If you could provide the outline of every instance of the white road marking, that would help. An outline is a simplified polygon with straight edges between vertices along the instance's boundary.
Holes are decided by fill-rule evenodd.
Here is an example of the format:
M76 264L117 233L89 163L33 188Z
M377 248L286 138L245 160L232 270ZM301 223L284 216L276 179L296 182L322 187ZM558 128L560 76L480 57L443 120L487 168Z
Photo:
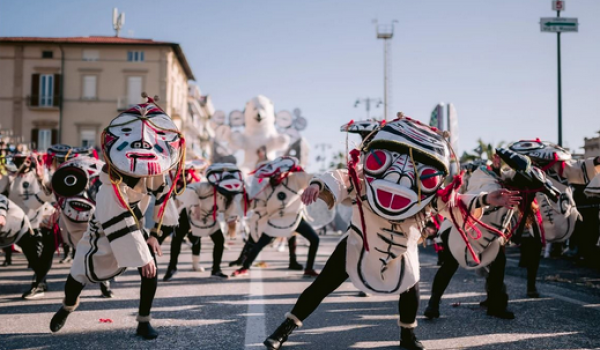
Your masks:
M266 338L266 323L264 302L257 303L249 301L246 316L247 314L245 338L245 345L246 349L254 349L263 347L262 343ZM262 280L262 270L260 267L250 270L251 279L250 284L249 297L253 299L264 296Z

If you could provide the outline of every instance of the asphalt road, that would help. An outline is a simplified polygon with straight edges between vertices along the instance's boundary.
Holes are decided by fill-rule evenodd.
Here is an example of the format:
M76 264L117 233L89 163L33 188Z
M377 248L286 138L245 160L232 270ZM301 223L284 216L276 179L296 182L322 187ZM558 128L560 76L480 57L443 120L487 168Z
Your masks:
M287 253L267 247L258 259L267 263L265 268L253 267L251 275L227 280L216 280L209 277L210 272L192 272L189 246L184 248L180 259L179 272L171 282L162 282L169 254L159 258L160 282L153 309L153 324L161 334L156 341L144 341L134 336L139 284L137 271L127 271L113 286L117 298L102 299L97 286L89 286L84 290L80 308L72 315L61 332L51 335L48 326L52 315L60 306L63 295L62 290L69 267L56 262L49 276L49 290L43 298L32 301L20 300L20 294L29 286L30 275L23 257L16 254L14 266L0 268L0 349L203 349L263 349L262 342L279 324L311 280L302 277L301 272L287 270ZM509 321L490 318L478 304L484 297L482 278L460 269L448 289L441 308L442 317L432 322L424 319L422 313L428 300L432 279L437 269L435 255L426 250L422 255L421 305L417 334L428 349L600 349L600 294L597 286L600 276L596 270L579 270L563 262L544 260L538 287L542 295L540 299L526 299L524 274L516 266L516 258L509 253L506 282L511 299L509 308L516 313L516 320ZM323 303L290 338L284 349L398 349L399 329L397 325L397 297L358 297L351 283L346 282ZM316 268L320 269L336 245L339 236L322 237ZM225 264L236 258L242 245L239 240L225 253L223 266L226 273L234 271ZM209 270L212 247L211 240L204 238L201 263ZM305 262L306 248L301 246L298 250L300 262ZM113 323L101 323L99 319L111 319ZM162 247L168 251L168 242Z

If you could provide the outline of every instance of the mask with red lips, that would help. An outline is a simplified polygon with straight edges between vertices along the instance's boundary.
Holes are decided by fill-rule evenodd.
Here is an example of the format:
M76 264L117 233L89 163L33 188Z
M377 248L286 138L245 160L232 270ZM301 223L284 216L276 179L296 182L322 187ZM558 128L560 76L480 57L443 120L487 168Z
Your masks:
M182 139L176 126L169 116L148 97L149 103L142 104L134 106L113 119L103 134L103 149L109 163L120 172L133 177L143 177L160 175L175 167L179 160L181 150Z
M236 165L231 163L215 163L208 167L206 171L206 177L209 183L216 187L218 192L224 195L233 195L245 192L244 191L244 183L242 173Z
M96 204L96 195L101 183L99 177L102 167L104 163L92 157L77 157L62 164L55 173L52 179L53 190L57 197L63 214L70 220L74 222L88 222Z
M251 173L257 178L274 178L276 179L281 177L287 173L298 171L302 171L297 158L289 156L284 156L276 158L272 161L267 162L263 164Z
M379 215L391 221L401 221L413 216L425 208L435 196L448 172L450 154L447 142L442 135L429 127L407 118L403 118L389 123L383 127L365 147L362 154L364 176L368 202L372 210Z

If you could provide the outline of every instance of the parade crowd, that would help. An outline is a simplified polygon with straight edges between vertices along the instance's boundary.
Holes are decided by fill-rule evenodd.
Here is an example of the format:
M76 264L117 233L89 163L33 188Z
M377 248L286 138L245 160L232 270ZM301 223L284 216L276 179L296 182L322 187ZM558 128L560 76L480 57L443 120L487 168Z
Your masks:
M268 350L280 349L294 330L303 325L325 299L349 278L362 295L397 295L400 348L411 350L425 349L416 336L420 274L419 245L428 241L435 245L440 267L434 279L425 317L433 322L439 315L444 292L459 267L485 275L487 298L481 302L490 317L515 319L508 306L509 297L504 284L507 244L521 248L520 266L527 269L527 283L523 288L529 298L539 298L535 282L541 258L570 248L596 246L598 235L598 209L587 203L600 193L600 157L574 161L568 151L552 143L536 139L518 141L505 148L498 148L490 162L470 163L454 173L456 157L448 140L448 133L398 113L397 119L385 122L370 120L345 123L339 131L360 136L361 144L347 152L347 167L318 174L307 173L294 156L269 157L271 139L251 150L256 159L250 170L232 163L210 163L203 158L186 159L186 143L182 133L154 99L144 95L146 102L132 107L115 117L102 133L100 151L57 144L42 153L4 147L0 183L0 245L4 253L4 266L10 266L14 252L23 252L33 273L31 286L22 295L25 300L41 298L47 289L46 278L57 252L61 254L59 262L72 264L64 286L64 300L48 323L53 333L68 326L68 317L79 307L81 291L88 285L98 284L104 297L114 297L110 282L128 268L139 270L140 286L137 335L145 339L156 339L158 332L151 324L151 311L157 287L175 278L182 244L186 239L192 243L192 268L200 272L201 238L209 237L213 244L211 277L225 279L248 275L259 253L276 239L288 240L290 268L313 280L309 287L299 292L297 302L263 343ZM329 211L341 206L351 213L341 230L345 232L320 273L314 268L320 239L306 216L306 207L324 202ZM231 275L225 274L221 266L227 236L242 236L246 240L238 259L227 264L236 268ZM246 103L245 118L260 121L273 115L273 104L261 95ZM161 243L170 236L170 262L159 284L156 257L162 255ZM303 265L296 256L298 234L307 241L310 249ZM575 229L592 232L572 236Z

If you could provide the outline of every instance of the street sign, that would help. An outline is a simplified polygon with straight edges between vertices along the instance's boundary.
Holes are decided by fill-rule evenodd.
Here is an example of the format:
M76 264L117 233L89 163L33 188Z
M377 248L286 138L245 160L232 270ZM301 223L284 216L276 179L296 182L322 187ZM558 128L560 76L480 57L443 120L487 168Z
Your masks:
M542 33L543 32L550 32L554 33L563 32L578 32L578 18L554 17L548 18L541 18L540 23Z
M552 10L555 11L564 11L565 9L565 1L559 0L556 0L552 1Z

